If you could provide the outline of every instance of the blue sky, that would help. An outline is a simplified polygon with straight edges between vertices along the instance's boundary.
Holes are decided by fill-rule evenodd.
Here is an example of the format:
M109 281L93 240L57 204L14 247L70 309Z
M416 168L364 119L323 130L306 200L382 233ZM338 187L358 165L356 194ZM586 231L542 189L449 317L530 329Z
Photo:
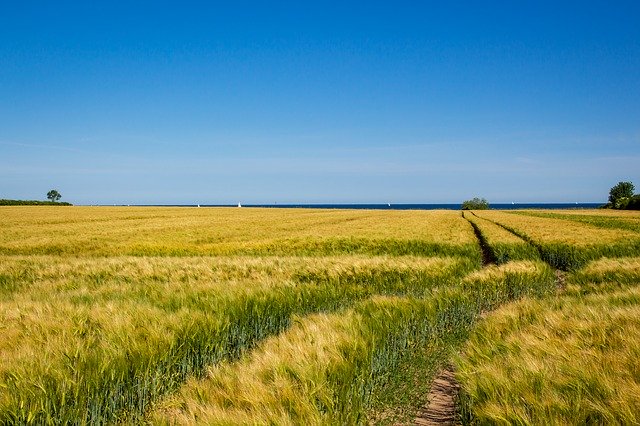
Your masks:
M329 2L102 2L0 2L0 198L43 199L50 188L58 188L64 200L79 204L203 203L453 203L479 195L493 202L606 202L609 188L621 180L640 182L640 2L532 2Z

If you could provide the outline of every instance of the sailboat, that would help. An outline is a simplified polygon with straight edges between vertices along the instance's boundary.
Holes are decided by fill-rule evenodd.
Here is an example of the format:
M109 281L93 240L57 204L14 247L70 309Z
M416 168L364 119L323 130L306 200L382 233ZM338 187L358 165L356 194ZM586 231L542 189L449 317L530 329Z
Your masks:
M240 202L239 202L237 207L239 208L242 207Z

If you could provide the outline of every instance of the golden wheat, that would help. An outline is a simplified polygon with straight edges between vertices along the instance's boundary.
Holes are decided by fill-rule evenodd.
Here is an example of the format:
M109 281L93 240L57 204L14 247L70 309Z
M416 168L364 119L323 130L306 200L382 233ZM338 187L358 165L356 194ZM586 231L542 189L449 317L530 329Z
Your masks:
M151 423L182 424L339 424L364 422L362 412L378 370L389 370L409 351L424 350L425 341L441 339L446 335L465 332L479 312L495 304L527 294L546 294L554 282L548 267L540 262L518 262L490 268L487 272L469 274L460 285L441 287L429 299L413 299L405 297L374 296L343 312L327 315L315 315L297 320L292 328L280 335L269 339L239 362L220 365L210 369L204 379L192 380L150 414Z
M566 289L557 297L537 300L527 299L503 306L493 313L474 331L461 356L457 358L458 376L461 382L464 420L472 423L541 424L636 424L640 419L640 372L637 367L637 360L640 355L640 257L592 260L584 269L568 275Z
M291 316L320 310L332 311L373 294L428 294L433 287L451 284L476 266L476 262L461 258L382 257L369 256L319 257L146 257L76 258L53 256L0 256L0 273L3 297L0 303L0 377L8 378L0 389L0 421L26 421L32 416L35 422L46 422L53 412L61 422L82 418L89 422L113 421L125 411L138 416L152 400L177 387L186 376L208 364L236 356L259 340L288 326ZM64 401L73 395L73 404Z
M465 334L477 315L523 295L548 295L555 287L551 267L524 253L532 247L488 220L471 218L494 251L506 247L505 263L480 270L480 248L469 223L456 211L393 211L282 209L188 208L2 207L0 215L0 423L18 424L140 422L148 409L179 388L180 390L149 415L152 421L243 423L363 423L371 397L408 352L425 348L427 342ZM601 260L570 277L566 297L593 297L609 292L612 273L621 281L636 279L638 268L637 259ZM605 230L566 221L552 222L567 227L570 237L579 228L599 244ZM545 247L537 217L522 232ZM495 212L499 220L518 216ZM561 248L586 247L569 241ZM506 262L521 255L528 261ZM210 371L206 379L198 380L203 371Z
M522 238L517 236L513 233L490 221L477 216L471 212L467 212L465 216L476 228L482 241L486 246L495 262L500 264L515 260L530 259L538 259L539 255L536 248Z
M259 252L264 254L287 253L294 254L315 250L325 254L330 250L345 251L356 250L360 245L375 244L379 251L387 244L415 241L436 245L454 247L474 244L474 236L465 222L455 211L401 211L238 208L217 208L63 207L3 207L0 211L2 217L0 237L0 253L15 254L150 255L207 255L249 253Z
M555 210L546 210L532 209L530 210L525 210L522 212L543 213L549 213L566 215L585 216L595 216L617 218L631 220L640 220L640 211L628 210L598 209L577 209Z
M561 243L579 247L620 243L629 240L640 240L640 236L633 232L622 230L599 229L583 224L567 220L539 217L527 216L497 211L476 211L477 215L521 232L537 242L548 243Z

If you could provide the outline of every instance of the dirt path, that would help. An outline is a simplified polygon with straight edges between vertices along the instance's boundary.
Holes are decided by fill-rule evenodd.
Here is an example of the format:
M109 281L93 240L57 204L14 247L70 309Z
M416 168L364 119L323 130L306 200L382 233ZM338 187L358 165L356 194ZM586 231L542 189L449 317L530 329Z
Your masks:
M455 404L459 389L459 385L450 366L441 371L433 381L426 403L419 411L415 419L413 424L422 426L443 425L457 425L456 404Z
M566 288L567 273L558 269L555 269L555 281L557 290L561 292Z
M440 372L433 381L428 395L426 404L420 408L412 424L422 426L430 426L455 425L460 424L457 417L456 402L460 386L456 380L452 367L449 366L440 371ZM483 256L483 267L493 264L495 264L495 258L491 249L481 234L477 226L465 216L463 211L462 215L471 225L478 240ZM562 291L566 285L566 272L554 268L556 285L558 291ZM510 232L514 232L506 228ZM531 242L524 240L530 244Z
M440 425L454 425L458 424L456 406L456 401L459 389L459 385L455 378L452 367L448 366L439 372L433 381L428 395L426 404L420 408L413 422L414 425L425 426ZM461 216L466 219L472 228L477 239L482 253L483 261L483 267L495 264L495 256L475 223L465 216L464 211Z

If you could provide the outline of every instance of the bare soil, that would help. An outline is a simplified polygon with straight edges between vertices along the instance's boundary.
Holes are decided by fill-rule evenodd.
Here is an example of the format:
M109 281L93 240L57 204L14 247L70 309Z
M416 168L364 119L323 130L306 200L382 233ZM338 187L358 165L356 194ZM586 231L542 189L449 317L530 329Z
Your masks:
M447 367L440 372L433 381L426 403L419 411L415 419L413 424L422 426L443 425L454 425L458 424L455 404L459 390L459 385L455 378L453 371L451 367Z

